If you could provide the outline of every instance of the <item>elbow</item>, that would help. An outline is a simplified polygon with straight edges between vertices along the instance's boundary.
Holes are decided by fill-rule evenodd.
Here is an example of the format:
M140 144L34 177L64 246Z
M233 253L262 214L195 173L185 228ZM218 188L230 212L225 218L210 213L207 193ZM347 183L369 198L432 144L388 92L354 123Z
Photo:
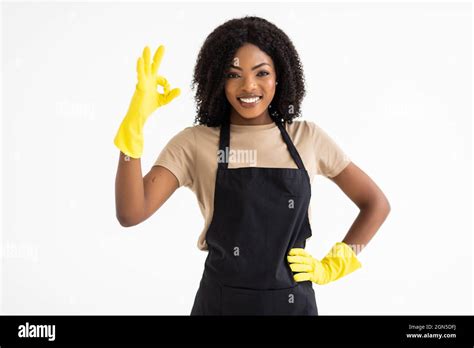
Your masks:
M121 226L124 227L131 227L136 225L137 224L129 220L121 218L118 218L118 220Z
M122 227L132 227L138 225L141 221L142 220L134 216L125 215L117 214L116 217L118 221Z
M386 215L388 216L391 210L391 206L388 200L386 200Z
M366 210L377 211L379 215L384 216L385 219L389 214L391 210L391 206L390 203L387 198L384 194L380 194L380 195L375 196L365 202L361 204L359 204L359 209L362 210Z
M383 218L384 221L388 216L391 210L391 206L390 203L384 194L375 204L375 209L379 211L381 213L379 213Z
M390 203L385 195L382 192L379 202L380 202L379 204L382 210L385 214L385 216L388 216L391 210L391 206Z

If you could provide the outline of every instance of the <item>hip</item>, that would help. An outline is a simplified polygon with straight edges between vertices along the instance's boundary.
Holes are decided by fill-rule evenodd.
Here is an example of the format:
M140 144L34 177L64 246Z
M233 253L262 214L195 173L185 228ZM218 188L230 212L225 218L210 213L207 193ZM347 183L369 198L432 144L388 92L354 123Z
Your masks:
M192 315L268 315L273 316L282 315L286 316L291 315L318 315L315 294L310 281L296 283L293 287L271 289L257 289L227 286L222 284L219 280L205 272L204 273L197 292L191 314Z

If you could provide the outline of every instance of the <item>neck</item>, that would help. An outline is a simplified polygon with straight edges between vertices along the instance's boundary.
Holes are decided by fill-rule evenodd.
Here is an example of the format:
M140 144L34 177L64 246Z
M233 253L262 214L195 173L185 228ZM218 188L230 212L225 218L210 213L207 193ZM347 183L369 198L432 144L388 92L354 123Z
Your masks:
M236 109L232 109L230 116L230 122L231 124L240 125L261 125L270 124L274 122L271 118L269 113L267 109L265 112L258 116L254 118L249 119L243 117L234 110Z

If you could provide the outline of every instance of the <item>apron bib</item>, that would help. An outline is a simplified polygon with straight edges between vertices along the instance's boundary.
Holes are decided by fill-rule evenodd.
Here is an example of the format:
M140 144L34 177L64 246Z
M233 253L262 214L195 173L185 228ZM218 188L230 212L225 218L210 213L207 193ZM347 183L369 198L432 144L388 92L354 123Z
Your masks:
M190 315L318 315L314 292L311 281L295 282L287 260L288 251L292 248L304 248L306 240L312 235L308 217L308 211L311 195L310 179L301 159L283 124L277 123L289 151L298 168L268 168L250 167L229 169L227 161L218 163L216 178L213 216L206 235L208 250L203 276ZM219 150L224 151L230 147L230 124L225 122L220 128Z

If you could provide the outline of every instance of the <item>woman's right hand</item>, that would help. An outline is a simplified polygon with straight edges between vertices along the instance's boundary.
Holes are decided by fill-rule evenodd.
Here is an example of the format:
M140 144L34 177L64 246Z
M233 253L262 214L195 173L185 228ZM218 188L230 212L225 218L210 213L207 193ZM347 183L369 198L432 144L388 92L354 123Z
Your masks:
M137 62L137 76L138 82L136 86L136 90L131 104L136 108L137 113L146 119L150 115L159 107L167 104L180 94L180 89L176 88L170 91L170 86L165 77L158 75L158 71L165 49L162 45L156 50L153 60L150 67L150 50L148 46L144 48L142 57L139 58ZM163 94L158 92L158 85L162 86L164 90Z
M115 138L114 143L124 154L133 158L140 158L143 152L144 139L143 138L143 128L146 121L151 114L158 108L169 103L175 98L180 95L180 88L175 88L170 91L170 86L166 78L157 74L164 52L164 46L160 45L154 55L153 60L150 65L150 50L148 46L144 48L142 57L137 60L137 81L136 88L127 113L122 122ZM158 85L163 86L163 93L158 92Z

